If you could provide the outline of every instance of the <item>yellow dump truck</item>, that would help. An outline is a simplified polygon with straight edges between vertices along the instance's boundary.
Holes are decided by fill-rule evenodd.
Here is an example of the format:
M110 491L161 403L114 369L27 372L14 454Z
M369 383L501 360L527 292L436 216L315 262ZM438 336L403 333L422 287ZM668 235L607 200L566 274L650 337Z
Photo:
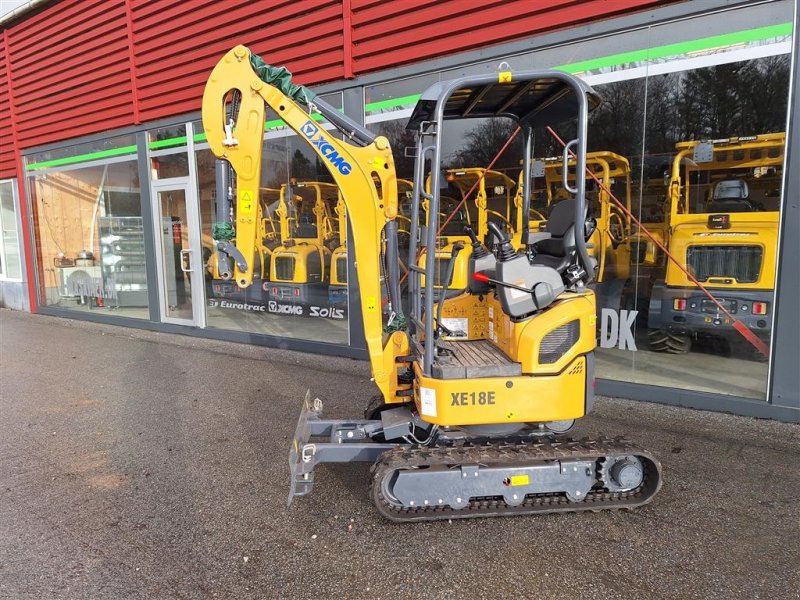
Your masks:
M770 133L761 135L705 141L690 141L677 143L667 191L670 208L666 236L668 250L730 313L730 318L672 261L668 262L664 279L656 282L651 293L648 318L650 348L655 351L682 353L690 351L694 339L707 336L745 340L734 328L732 316L764 341L768 340L772 321L780 199L785 141L785 133Z

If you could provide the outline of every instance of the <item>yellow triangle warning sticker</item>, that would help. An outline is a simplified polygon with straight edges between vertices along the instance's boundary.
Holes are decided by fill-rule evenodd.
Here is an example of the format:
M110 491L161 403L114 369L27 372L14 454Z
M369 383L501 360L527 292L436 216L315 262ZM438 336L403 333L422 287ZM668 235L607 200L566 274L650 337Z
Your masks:
M253 208L252 196L250 192L246 190L243 190L239 198L238 207L239 214L243 216L252 214Z

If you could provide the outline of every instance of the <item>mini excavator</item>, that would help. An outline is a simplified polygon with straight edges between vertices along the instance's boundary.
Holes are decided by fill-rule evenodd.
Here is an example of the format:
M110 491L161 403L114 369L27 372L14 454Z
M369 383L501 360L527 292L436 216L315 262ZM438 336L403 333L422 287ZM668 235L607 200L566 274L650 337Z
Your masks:
M558 71L498 72L438 82L422 94L406 126L416 135L415 166L410 208L407 298L401 299L397 228L398 200L396 173L389 141L348 118L303 87L293 83L286 68L271 67L241 44L227 53L214 68L205 87L201 114L211 150L235 170L237 198L254 198L258 192L266 106L271 108L327 165L345 203L350 222L358 283L350 282L351 293L358 293L373 380L380 393L367 403L364 419L331 420L322 418L322 401L306 397L290 449L290 501L312 491L315 467L321 463L372 462L370 492L379 513L396 522L626 508L647 504L661 486L660 463L648 452L623 439L572 440L564 434L592 408L596 316L594 294L588 287L598 267L585 248L595 225L587 216L584 177L568 180L569 153L578 171L585 172L588 113L601 103L597 94L577 77ZM419 259L439 246L442 176L442 135L448 119L513 118L523 137L523 183L531 180L533 132L539 128L566 122L577 124L577 137L564 146L563 185L572 198L558 203L549 216L546 231L530 231L523 221L520 252L513 247L508 235L492 222L487 226L498 242L488 249L471 229L465 232L472 244L453 244L445 269L451 273L460 253L468 253L470 281L459 297L434 293L436 261ZM235 280L243 288L252 282L251 265L237 262ZM385 324L381 303L381 276L385 264L390 310ZM339 140L320 125L316 112L343 134ZM455 308L446 327L441 316L447 303ZM529 215L529 190L523 189L523 215Z

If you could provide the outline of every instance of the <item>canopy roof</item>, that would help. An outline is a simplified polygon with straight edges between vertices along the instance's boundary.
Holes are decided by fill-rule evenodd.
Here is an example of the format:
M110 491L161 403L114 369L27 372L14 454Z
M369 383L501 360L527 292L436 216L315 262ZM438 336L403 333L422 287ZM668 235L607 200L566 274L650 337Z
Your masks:
M554 74L540 73L515 73L511 83L499 83L497 79L484 83L474 82L475 78L465 77L463 85L459 85L445 101L443 116L445 120L468 118L507 117L534 127L553 124L577 118L578 102L572 86ZM430 86L422 95L414 109L407 128L417 130L421 122L434 120L437 100L453 82L443 81ZM574 77L587 97L590 112L601 104L601 98L590 86Z

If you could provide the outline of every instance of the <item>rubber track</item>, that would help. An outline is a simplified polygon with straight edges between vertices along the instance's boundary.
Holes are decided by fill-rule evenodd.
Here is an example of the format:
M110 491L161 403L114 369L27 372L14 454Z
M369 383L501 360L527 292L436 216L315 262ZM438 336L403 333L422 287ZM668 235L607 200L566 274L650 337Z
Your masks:
M596 440L584 440L558 439L554 441L544 441L444 447L402 447L386 452L371 468L371 494L378 510L387 519L397 522L413 522L463 518L512 516L552 513L629 509L649 503L661 487L661 464L650 454L622 438L612 439L604 438ZM580 502L569 501L565 495L556 493L527 496L520 506L509 506L499 497L473 499L467 507L460 509L438 506L400 508L388 501L383 495L381 482L397 470L424 466L474 464L515 464L546 460L593 460L597 462L604 457L625 456L638 456L644 467L644 480L639 487L627 492L613 492L596 487Z

